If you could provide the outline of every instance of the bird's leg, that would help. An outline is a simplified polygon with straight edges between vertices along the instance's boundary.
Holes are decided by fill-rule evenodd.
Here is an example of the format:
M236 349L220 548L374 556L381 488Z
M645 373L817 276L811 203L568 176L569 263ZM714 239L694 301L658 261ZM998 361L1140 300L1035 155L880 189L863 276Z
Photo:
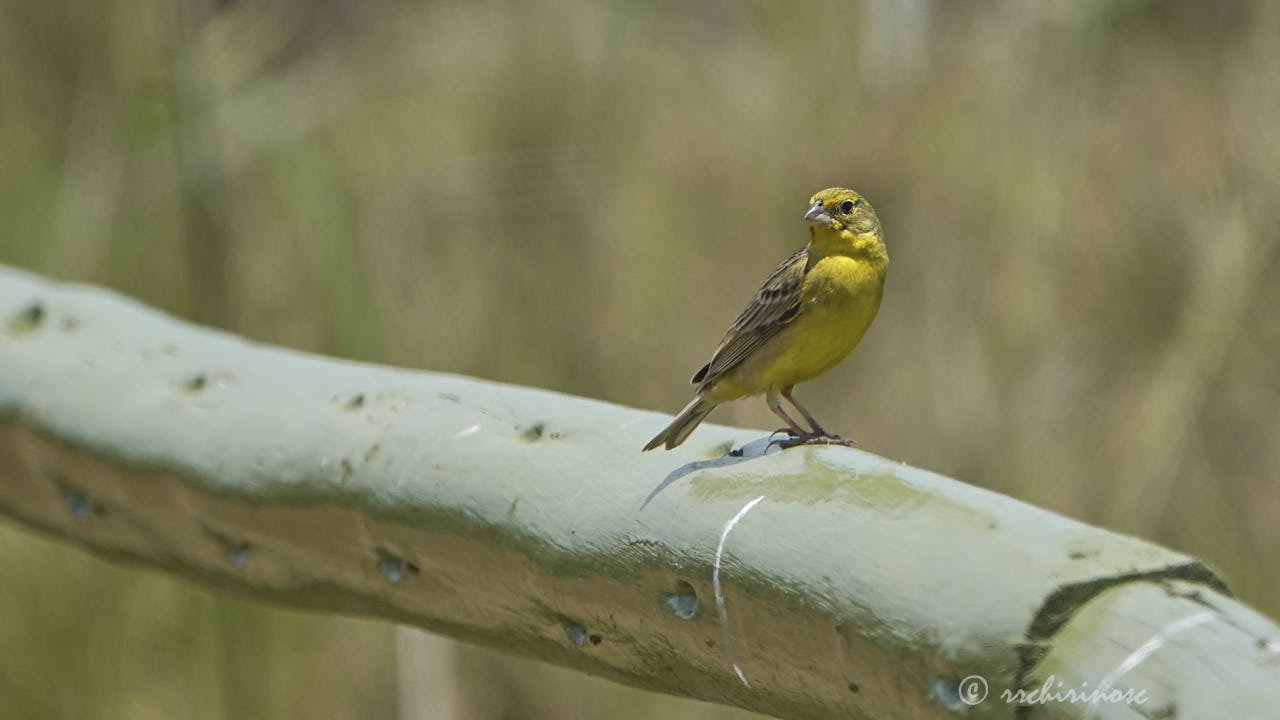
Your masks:
M825 431L811 414L796 400L792 394L793 385L781 389L781 396L786 398L802 415L812 428L813 432L804 434L781 442L780 444L783 449L797 445L808 444L825 444L832 445L855 446L856 442L842 438Z
M783 410L779 397L778 390L771 388L766 395L766 401L770 409L787 423L787 427L781 428L776 432L785 432L792 437L802 437L811 434L807 432Z
M781 389L781 396L787 399L802 415L806 421L811 426L813 435L824 436L829 435L819 424L813 416L796 400L792 394L794 385L790 385Z

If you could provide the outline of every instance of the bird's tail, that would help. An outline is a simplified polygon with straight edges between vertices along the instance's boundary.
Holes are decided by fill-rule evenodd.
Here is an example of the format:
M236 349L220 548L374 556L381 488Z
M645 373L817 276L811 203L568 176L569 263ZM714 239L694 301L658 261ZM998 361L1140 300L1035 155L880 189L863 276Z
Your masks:
M645 446L644 450L648 451L663 445L669 450L679 446L709 414L716 407L716 403L706 401L701 397L695 397L664 430L659 433Z

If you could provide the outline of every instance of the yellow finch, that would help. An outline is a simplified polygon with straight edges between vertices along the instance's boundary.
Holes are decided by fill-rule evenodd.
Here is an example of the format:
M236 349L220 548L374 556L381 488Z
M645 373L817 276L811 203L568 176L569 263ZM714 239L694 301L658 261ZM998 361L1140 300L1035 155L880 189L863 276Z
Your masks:
M849 444L837 436L828 434L792 395L793 385L818 376L837 364L856 346L876 316L881 300L888 258L879 221L869 202L850 189L832 188L815 193L804 217L811 226L808 246L787 258L772 272L724 336L711 359L691 379L697 387L695 397L670 424L646 445L645 451L662 445L669 450L681 444L707 415L720 403L764 393L770 409L786 422L789 439L780 443L785 447L802 444ZM810 426L806 431L782 409L780 396L793 404Z

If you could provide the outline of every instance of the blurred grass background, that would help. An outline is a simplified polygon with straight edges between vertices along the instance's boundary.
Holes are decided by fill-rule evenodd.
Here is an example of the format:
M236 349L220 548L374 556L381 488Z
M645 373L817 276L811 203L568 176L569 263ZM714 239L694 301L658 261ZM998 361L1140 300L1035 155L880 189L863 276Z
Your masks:
M825 423L875 451L1206 558L1254 607L1280 617L1280 535L1280 321L1280 82L1280 7L1266 2L868 0L864 3L703 0L699 2L226 0L0 0L0 260L57 278L103 284L178 315L262 340L338 356L478 376L674 412L687 400L687 381L766 272L807 238L801 215L812 191L839 183L865 192L881 214L893 260L881 316L851 360L799 391ZM5 718L731 718L743 712L647 694L480 649L437 642L439 705L398 681L396 631L383 624L282 612L96 558L0 525L0 700ZM774 427L763 401L718 409L713 422Z

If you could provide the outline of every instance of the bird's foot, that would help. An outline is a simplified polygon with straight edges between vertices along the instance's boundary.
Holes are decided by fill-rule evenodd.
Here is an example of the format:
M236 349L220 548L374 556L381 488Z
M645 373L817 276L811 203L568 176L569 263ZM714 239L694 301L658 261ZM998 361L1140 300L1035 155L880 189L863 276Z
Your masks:
M830 445L850 447L856 447L857 443L852 440L843 438L839 436L822 432L796 435L783 440L775 441L783 449L804 445Z

